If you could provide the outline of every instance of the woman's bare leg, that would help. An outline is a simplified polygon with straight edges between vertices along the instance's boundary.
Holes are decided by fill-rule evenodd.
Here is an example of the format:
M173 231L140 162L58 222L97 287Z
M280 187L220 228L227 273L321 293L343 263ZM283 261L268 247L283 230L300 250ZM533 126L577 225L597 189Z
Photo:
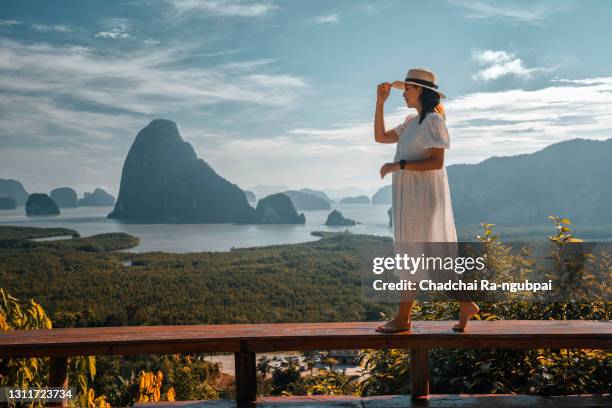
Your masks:
M401 299L398 311L394 319L376 328L376 331L380 332L389 333L410 330L411 326L411 318L412 308L414 304L414 296L404 291L401 295Z
M460 310L459 323L453 326L453 329L460 331L464 329L471 318L479 312L478 306L473 302L459 302Z

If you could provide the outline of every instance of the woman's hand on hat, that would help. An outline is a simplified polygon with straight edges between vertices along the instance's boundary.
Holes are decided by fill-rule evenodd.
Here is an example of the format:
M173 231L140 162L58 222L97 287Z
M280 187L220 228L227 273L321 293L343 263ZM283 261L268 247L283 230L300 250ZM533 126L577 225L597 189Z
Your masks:
M388 97L390 93L391 85L389 82L385 82L378 84L377 91L377 102L380 103L384 103Z
M384 163L380 170L381 178L382 179L384 178L386 174L392 173L392 172L400 170L400 163L398 162L392 162L388 163Z

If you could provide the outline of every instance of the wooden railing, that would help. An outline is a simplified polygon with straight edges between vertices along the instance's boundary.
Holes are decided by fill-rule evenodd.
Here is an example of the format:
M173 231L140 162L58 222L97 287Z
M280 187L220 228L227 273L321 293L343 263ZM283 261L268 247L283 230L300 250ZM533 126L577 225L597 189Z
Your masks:
M374 329L381 323L375 322L261 324L157 326L146 326L20 330L0 332L0 358L33 357L51 357L49 387L67 387L67 357L80 355L111 355L216 352L234 352L235 358L237 405L247 404L256 400L256 353L276 351L344 349L376 349L399 348L412 350L412 397L417 398L429 395L428 351L433 348L494 349L565 348L612 349L612 323L599 321L472 321L464 333L452 332L450 321L414 321L412 331L389 334L378 333Z

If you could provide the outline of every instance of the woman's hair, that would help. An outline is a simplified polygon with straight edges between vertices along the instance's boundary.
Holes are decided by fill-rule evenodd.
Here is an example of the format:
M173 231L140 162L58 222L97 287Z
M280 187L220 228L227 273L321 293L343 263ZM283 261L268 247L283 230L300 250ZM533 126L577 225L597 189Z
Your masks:
M421 108L421 112L419 120L419 124L424 120L427 114L431 112L435 112L439 114L445 118L445 111L443 106L440 102L440 97L438 93L428 88L421 87L422 91L420 96Z

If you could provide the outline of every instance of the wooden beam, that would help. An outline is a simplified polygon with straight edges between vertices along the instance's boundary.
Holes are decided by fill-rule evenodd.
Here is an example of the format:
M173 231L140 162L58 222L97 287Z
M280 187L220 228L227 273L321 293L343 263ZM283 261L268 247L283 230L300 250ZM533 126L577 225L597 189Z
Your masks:
M429 376L428 357L429 349L411 349L411 377L412 389L411 391L412 399L416 399L429 396Z
M157 326L142 326L16 330L0 332L0 358L41 357L68 357L76 355L110 355L187 353L202 352L257 352L328 349L392 348L415 349L449 348L486 349L574 348L597 349L612 349L612 323L605 321L508 320L504 321L471 321L464 333L452 332L452 321L414 321L412 331L388 334L374 331L380 322L297 323L215 325Z
M49 387L60 387L67 391L68 388L68 362L66 357L51 357L49 365ZM68 401L66 397L60 402L49 402L45 405L56 407L68 407Z
M256 354L253 352L244 352L235 352L235 370L236 392L236 399L238 407L254 403L257 397Z

